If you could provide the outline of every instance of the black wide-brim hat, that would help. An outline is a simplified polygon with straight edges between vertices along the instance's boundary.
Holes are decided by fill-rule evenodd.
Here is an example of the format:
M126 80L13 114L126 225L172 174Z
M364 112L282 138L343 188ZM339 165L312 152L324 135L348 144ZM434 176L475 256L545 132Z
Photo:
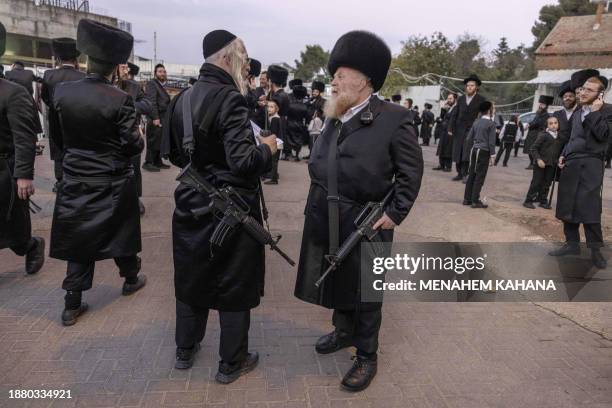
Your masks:
M6 47L6 30L4 25L0 22L0 56L4 55Z
M302 86L303 84L303 83L302 79L296 78L291 80L288 83L289 88L292 89L296 86Z
M554 97L553 96L545 95L540 95L539 100L538 102L546 105L549 106L553 103L554 99Z
M306 97L308 93L307 92L307 88L302 85L295 85L293 88L293 95L298 99L302 99Z
M110 64L122 64L126 62L132 53L134 39L130 33L108 25L87 19L80 19L77 30L77 43L76 48L82 53L87 55L95 60Z
M134 76L138 75L140 69L139 66L130 62L128 62L127 65L128 65L129 73L130 75Z
M328 63L328 71L332 77L339 67L346 67L354 69L362 73L369 78L375 93L383 87L391 62L391 51L385 42L375 34L367 31L356 30L346 33L339 38L331 51Z
M463 80L463 83L467 85L468 82L473 81L479 86L483 85L482 84L482 82L479 77L475 74L470 74L468 77Z
M391 100L394 102L398 102L401 101L402 98L400 94L396 94L391 96Z
M600 72L595 69L585 69L573 73L571 77L571 87L575 90L583 86L588 79L592 77L600 77Z
M571 80L568 80L561 84L560 89L559 87L559 92L558 96L561 98L568 92L574 93L575 95L575 91L572 87L571 84Z
M261 72L261 66L262 68L261 62L255 59L251 58L249 64L249 75L256 77L260 76Z
M280 66L276 65L269 66L267 71L268 79L273 83L281 86L285 86L287 82L288 74L288 70Z
M52 45L53 55L61 60L69 60L76 59L80 54L76 47L76 41L71 38L57 38L52 40Z
M316 90L317 90L322 93L325 91L325 85L323 82L319 81L313 81L311 85L311 89Z

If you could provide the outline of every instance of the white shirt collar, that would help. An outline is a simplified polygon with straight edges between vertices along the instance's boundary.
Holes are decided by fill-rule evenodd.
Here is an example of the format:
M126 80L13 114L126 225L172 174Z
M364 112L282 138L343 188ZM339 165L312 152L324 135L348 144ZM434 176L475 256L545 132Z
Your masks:
M482 115L482 117L483 119L492 120L490 116L486 115Z
M369 95L366 99L357 105L349 109L340 119L342 123L346 123L349 120L354 116L368 104L370 99Z

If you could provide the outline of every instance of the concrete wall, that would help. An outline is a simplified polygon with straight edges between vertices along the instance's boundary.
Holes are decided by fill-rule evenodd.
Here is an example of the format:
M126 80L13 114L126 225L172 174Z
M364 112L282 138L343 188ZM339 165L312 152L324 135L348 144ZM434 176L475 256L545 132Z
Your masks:
M2 0L0 3L0 21L5 25L7 32L35 37L48 39L60 37L67 37L76 38L76 33L78 21L83 18L89 18L113 26L118 26L118 22L116 18L94 14L74 11L67 9L45 5L41 6L37 6L32 0Z

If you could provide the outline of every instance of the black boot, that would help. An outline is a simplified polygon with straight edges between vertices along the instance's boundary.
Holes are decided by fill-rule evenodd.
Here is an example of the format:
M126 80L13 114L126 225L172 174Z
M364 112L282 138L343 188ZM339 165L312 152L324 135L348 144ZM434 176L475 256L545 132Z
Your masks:
M320 354L327 354L335 352L346 347L350 347L352 343L351 336L347 333L342 332L335 329L334 331L319 338L315 346L315 350Z
M579 245L576 243L565 243L564 245L557 249L549 252L548 255L557 257L558 256L575 255L579 255L581 251Z
M476 201L471 204L471 208L479 208L484 209L488 208L488 205L479 200L477 201Z
M32 237L32 240L36 242L26 254L25 259L25 269L27 274L31 275L37 273L42 267L44 263L45 259L45 240L41 237Z
M598 249L592 249L592 254L591 254L593 265L598 269L606 269L607 265L607 261L603 256L600 250Z
M226 384L234 382L241 376L253 370L258 365L259 356L257 352L249 352L246 358L242 362L231 365L223 362L219 362L219 368L215 378L219 383Z
M342 388L348 391L355 392L361 391L367 388L377 373L377 358L368 358L357 355L353 357L354 361L353 365L344 377L341 383Z
M527 201L523 203L523 206L530 209L535 209L535 205L531 202L527 202Z
M83 314L88 310L88 306L86 302L81 302L80 306L75 309L64 309L62 316L62 324L65 326L70 326L74 325L77 321L79 316Z
M461 174L459 174L457 175L451 179L454 181L462 181L463 178Z
M196 343L192 348L181 348L177 347L176 353L175 368L178 369L188 369L192 367L197 353L200 349L200 343Z
M127 296L131 295L136 292L142 288L146 285L146 276L141 274L136 277L136 281L131 283L125 282L124 282L122 290L122 294L123 296Z

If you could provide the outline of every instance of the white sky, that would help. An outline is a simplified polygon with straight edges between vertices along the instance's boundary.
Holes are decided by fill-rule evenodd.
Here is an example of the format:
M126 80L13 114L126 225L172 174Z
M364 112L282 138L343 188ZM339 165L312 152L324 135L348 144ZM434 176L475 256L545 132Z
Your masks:
M451 41L466 32L482 37L488 50L494 48L501 36L506 36L511 46L533 43L531 28L542 6L557 0L368 0L276 0L270 1L224 0L90 0L93 11L99 10L123 20L131 22L135 38L144 42L136 44L136 54L148 57L153 57L153 32L157 31L157 58L166 62L199 64L203 60L201 46L203 36L211 30L221 28L229 30L244 40L250 56L267 64L275 62L287 62L292 65L307 44L319 44L329 51L339 36L350 30L363 29L373 31L385 39L395 54L400 51L402 41L414 34L429 34L441 30Z

